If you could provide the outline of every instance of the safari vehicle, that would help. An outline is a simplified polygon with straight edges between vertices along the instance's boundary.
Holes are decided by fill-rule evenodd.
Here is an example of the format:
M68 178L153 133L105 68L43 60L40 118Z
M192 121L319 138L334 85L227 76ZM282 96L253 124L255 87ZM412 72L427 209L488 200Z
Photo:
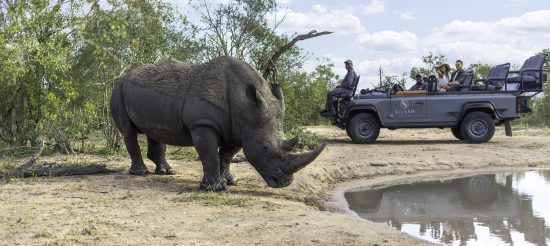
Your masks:
M428 78L428 90L406 91L400 86L396 84L378 88L362 90L359 94L355 96L355 89L347 96L335 100L336 115L322 115L331 120L332 124L344 129L354 142L362 144L375 142L382 127L392 130L400 128L450 128L452 133L457 139L467 141L471 143L482 143L490 141L494 134L496 125L506 125L506 136L512 136L510 122L518 118L523 114L531 112L529 105L529 99L543 91L543 84L547 82L547 69L542 68L547 55L537 55L526 60L520 71L510 71L510 63L496 66L492 68L487 78L473 81L474 75L472 71L468 71L465 80L455 91L447 92L437 92L436 77ZM354 89L358 85L359 77L354 82Z

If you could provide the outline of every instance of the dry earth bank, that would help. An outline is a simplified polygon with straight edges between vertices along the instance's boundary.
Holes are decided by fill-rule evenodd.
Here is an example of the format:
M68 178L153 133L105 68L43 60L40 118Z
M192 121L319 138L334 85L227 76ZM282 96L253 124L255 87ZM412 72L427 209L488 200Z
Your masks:
M282 243L293 245L309 244L322 245L344 244L359 245L421 245L426 243L386 226L357 218L328 205L332 200L331 192L340 184L355 179L364 179L389 175L404 175L433 170L456 170L498 167L550 167L550 137L546 129L516 131L513 138L505 137L501 128L490 143L479 145L465 143L454 139L449 130L430 129L382 131L378 143L371 145L357 145L352 143L343 131L330 127L313 127L309 129L319 134L328 142L327 148L316 161L298 173L292 186L281 189L269 189L248 163L233 164L233 173L237 176L239 184L222 193L201 192L197 190L202 174L201 162L171 160L172 165L179 173L174 176L131 176L122 171L116 174L57 178L37 178L13 180L9 183L0 183L0 245L50 244L54 245L77 244L111 245L174 244L182 245L195 244L202 245L237 244L241 245ZM105 163L111 168L126 170L130 161L125 158L86 155L68 156L56 156L43 157L39 162L94 162ZM153 164L148 160L149 169L153 171Z

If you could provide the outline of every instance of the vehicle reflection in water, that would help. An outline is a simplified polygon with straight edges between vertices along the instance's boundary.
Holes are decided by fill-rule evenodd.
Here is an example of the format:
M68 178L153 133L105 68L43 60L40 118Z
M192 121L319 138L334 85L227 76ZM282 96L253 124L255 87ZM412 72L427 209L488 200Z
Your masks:
M479 244L484 245L491 244L495 245L508 244L523 245L527 244L544 245L550 245L550 169L540 171L523 171L474 176L452 180L423 182L391 186L386 188L365 190L349 191L345 193L345 197L351 210L355 211L360 217L373 221L386 223L394 228L429 241L447 244Z

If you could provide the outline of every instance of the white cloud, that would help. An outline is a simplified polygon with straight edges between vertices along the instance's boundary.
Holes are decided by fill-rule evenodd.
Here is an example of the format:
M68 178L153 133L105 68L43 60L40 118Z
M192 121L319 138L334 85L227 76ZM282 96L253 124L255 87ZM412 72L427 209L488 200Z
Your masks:
M407 20L412 20L416 19L416 13L411 11L405 11L400 14L400 19Z
M483 21L465 21L455 20L434 30L434 32L421 42L424 46L424 50L433 50L439 53L447 54L448 57L460 58L472 62L480 62L492 64L499 64L509 62L516 64L521 65L526 58L547 47L550 40L550 10L541 10L526 13L517 17L510 17L491 22Z
M406 31L402 32L398 32L391 30L384 31L373 33L365 33L358 36L356 43L361 47L370 49L374 50L385 51L415 51L418 44L418 40L417 36L413 33Z
M488 34L522 34L534 32L541 34L546 33L550 31L550 10L538 10L540 11L529 12L517 17L506 18L493 22L487 22L479 21L479 22L455 20L448 24L443 26L442 31L448 34L467 33L484 34L480 36L485 36Z
M317 4L313 6L309 12L300 12L292 10L280 10L270 19L277 19L279 20L284 17L284 21L279 27L279 31L290 33L305 33L312 30L323 31L333 31L337 34L355 34L364 32L365 28L358 17L354 16L351 10L347 9L329 9L322 5Z
M286 6L292 1L290 0L276 0L276 2L278 5L279 6Z
M380 0L373 0L367 5L362 6L362 12L366 15L371 15L385 12L385 9L384 2Z

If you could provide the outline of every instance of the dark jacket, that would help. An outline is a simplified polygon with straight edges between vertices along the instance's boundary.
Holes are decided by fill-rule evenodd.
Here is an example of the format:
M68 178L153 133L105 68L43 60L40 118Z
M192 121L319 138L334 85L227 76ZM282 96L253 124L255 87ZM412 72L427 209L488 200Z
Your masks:
M337 88L342 88L350 90L354 89L352 87L352 85L356 78L356 74L353 68L350 68L347 73L343 80L341 81L340 85L337 86Z
M426 90L426 83L423 83L423 82L419 84L417 83L416 83L408 90Z
M462 84L466 76L466 71L462 69L461 70L452 72L450 80L450 82L456 81Z

